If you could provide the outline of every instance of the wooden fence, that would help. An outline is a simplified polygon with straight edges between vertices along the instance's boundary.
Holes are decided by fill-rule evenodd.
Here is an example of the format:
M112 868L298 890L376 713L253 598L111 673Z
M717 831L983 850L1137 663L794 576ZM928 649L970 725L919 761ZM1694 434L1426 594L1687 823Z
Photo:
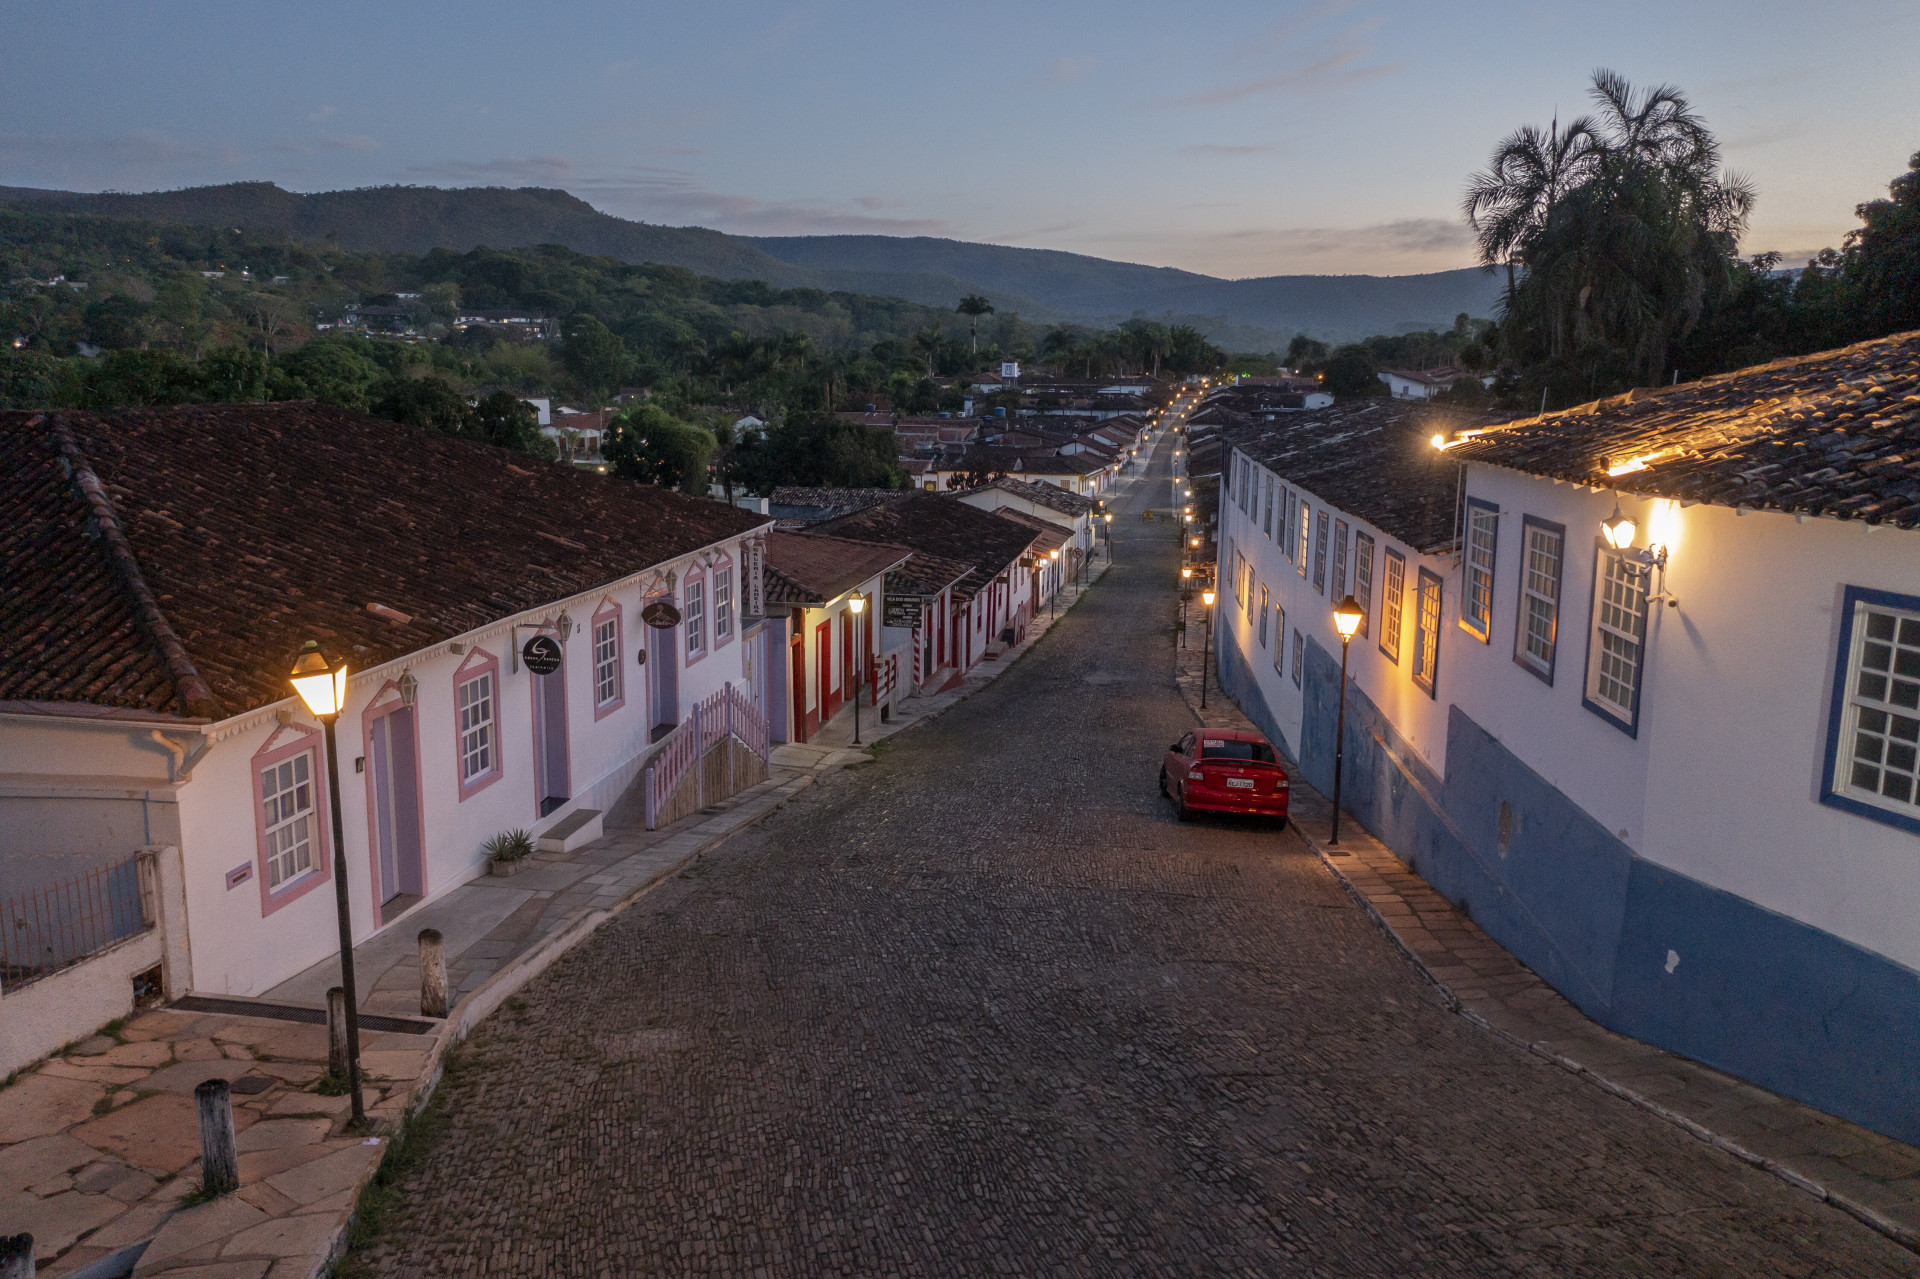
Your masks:
M667 736L643 774L647 829L656 829L758 784L768 776L769 722L745 694L730 683L695 705L690 715Z

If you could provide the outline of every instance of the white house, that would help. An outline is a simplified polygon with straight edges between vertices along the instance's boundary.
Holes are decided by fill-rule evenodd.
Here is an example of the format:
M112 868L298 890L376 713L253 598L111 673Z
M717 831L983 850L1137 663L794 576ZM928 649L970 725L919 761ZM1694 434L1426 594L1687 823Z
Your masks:
M1349 651L1345 805L1502 943L1598 1021L1902 1139L1920 1132L1920 594L1920 334L1910 334L1471 432L1390 403L1336 419L1300 414L1269 429L1230 429L1219 614L1221 683L1328 789L1341 661L1330 609L1349 590L1368 615Z
M954 500L988 511L1007 509L1056 525L1066 533L1068 562L1062 569L1063 576L1070 577L1077 573L1079 563L1093 553L1098 532L1095 526L1095 500L1042 480L1023 480L1008 476L982 486L956 493Z
M758 616L766 517L648 486L620 482L352 413L295 403L53 414L3 413L9 578L0 622L0 865L40 853L33 873L47 881L159 844L179 849L190 955L168 960L167 991L257 995L337 948L333 877L345 874L355 939L397 926L409 911L484 871L483 841L513 827L542 834L580 810L607 810L640 772L657 737L679 723L696 701L731 684L765 708L765 670L783 637ZM343 847L333 847L323 732L286 682L292 652L312 638L351 667L337 733ZM536 636L551 642L560 664L536 675L522 655ZM17 996L0 990L0 1024Z

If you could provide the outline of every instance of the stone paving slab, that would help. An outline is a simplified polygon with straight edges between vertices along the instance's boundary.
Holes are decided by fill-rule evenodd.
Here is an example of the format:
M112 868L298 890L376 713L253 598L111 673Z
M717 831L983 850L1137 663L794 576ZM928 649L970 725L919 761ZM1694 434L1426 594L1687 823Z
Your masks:
M1655 1046L1611 1032L1593 1021L1481 930L1348 813L1342 813L1340 845L1331 845L1331 802L1300 778L1296 766L1292 776L1291 830L1312 849L1456 1011L1485 1028L1835 1205L1912 1249L1920 1252L1920 1151ZM1207 710L1199 709L1200 654L1190 649L1178 651L1176 682L1196 717L1211 727L1255 727L1210 680Z

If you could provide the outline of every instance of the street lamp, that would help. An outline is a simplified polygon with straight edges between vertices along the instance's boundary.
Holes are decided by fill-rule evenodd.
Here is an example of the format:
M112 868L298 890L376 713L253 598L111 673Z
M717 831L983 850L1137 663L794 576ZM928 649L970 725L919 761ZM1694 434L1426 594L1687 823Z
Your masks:
M323 724L329 797L342 990L344 994L348 1083L351 1100L351 1124L358 1129L366 1124L362 1095L357 1003L349 897L346 872L335 726L343 705L348 671L344 662L330 661L315 642L310 639L295 656L289 678L307 708Z
M857 634L854 649L855 666L854 679L854 732L853 743L856 747L862 744L860 731L859 702L864 651L864 636ZM858 620L864 609L864 598L856 593L848 602L849 610L856 620L856 633L859 629Z
M1049 615L1051 620L1055 614L1055 602L1057 598L1058 585L1057 574L1054 574L1051 582L1049 594ZM1059 556L1058 548L1049 549L1048 556L1050 564L1057 564Z
M1188 587L1193 574L1192 565L1182 565L1180 572L1182 583L1182 588L1180 593L1181 603L1181 624L1180 646L1184 649L1184 640L1186 625L1186 618L1187 600L1189 592Z
M1632 546L1637 526L1632 519L1624 515L1617 502L1611 516L1602 523L1603 536L1611 549L1622 550Z
M1338 845L1344 745L1344 712L1346 697L1348 651L1351 639L1357 632L1364 619L1364 613L1352 595L1348 594L1336 607L1333 614L1334 623L1342 641L1342 661L1339 709L1337 717L1332 827L1329 845Z
M1104 516L1106 549L1108 553L1109 563L1112 563L1111 530L1114 517L1113 512L1107 511Z
M1203 603L1206 607L1204 636L1203 641L1203 678L1201 708L1205 709L1207 705L1207 692L1208 670L1210 663L1210 645L1211 615L1216 596L1216 592L1210 588L1202 592Z

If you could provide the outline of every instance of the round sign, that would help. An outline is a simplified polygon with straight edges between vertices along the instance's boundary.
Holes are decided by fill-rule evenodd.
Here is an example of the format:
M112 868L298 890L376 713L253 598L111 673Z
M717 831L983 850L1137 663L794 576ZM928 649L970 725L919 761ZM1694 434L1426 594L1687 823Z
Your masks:
M647 659L647 654L645 648L637 649L636 658L637 664L645 666Z
M648 625L657 629L669 629L679 624L682 620L681 613L670 600L660 599L646 605L641 614L642 620Z
M561 668L563 653L560 644L551 636L542 634L533 636L523 646L521 653L522 660L530 673L542 676L552 674Z

